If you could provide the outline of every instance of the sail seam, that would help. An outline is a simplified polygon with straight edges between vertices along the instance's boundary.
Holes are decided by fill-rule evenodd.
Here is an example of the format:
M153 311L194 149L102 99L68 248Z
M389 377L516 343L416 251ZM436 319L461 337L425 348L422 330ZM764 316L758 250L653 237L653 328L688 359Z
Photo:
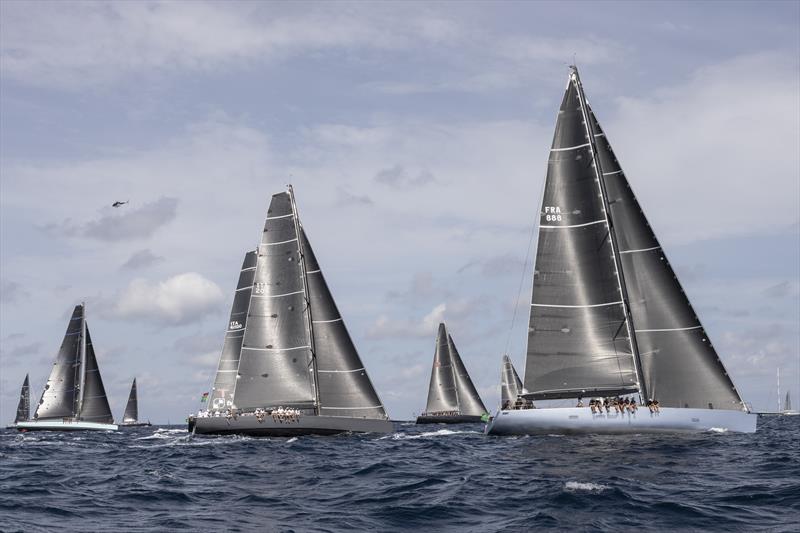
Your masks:
M660 246L657 246L653 247L640 249L636 249L621 251L618 253L623 254L634 253L650 251L659 249L662 247Z
M259 295L255 294L251 296L254 298L276 298L304 293L305 292L301 290L299 291L275 295Z
M560 226L546 225L540 225L539 228L556 228L560 229L565 228L572 228L581 227L598 224L602 223L606 223L606 219L602 219L591 222L573 225L564 225Z
M611 302L599 304L583 305L564 305L548 304L544 304L532 303L531 306L536 307L543 307L566 308L591 308L608 306L615 305L619 305L623 303L622 301L614 301L616 302Z
M240 291L252 289L252 285L249 285L244 287L236 289L235 292L239 292Z
M364 366L361 368L350 370L318 370L319 373L350 373L357 372L365 370Z
M272 246L290 243L299 240L296 238L288 240L271 243L261 243L262 246Z
M329 320L315 320L311 321L315 324L322 323L331 323L340 321L344 320L340 317L335 319Z
M321 269L316 269L318 270L306 271L306 274L311 274L320 273L321 271Z
M621 168L620 170L609 172L602 172L603 176L607 176L619 174L624 172L623 171Z
M696 326L681 328L675 328L653 329L636 329L635 331L636 333L645 332L660 332L683 331L687 331L696 329L700 329L703 327L700 325Z
M320 406L321 409L329 409L348 410L371 409L383 408L383 404L375 406L350 407L336 407L324 406Z
M310 346L300 346L288 348L269 348L251 347L247 346L242 348L243 350L245 349L261 351L271 351L276 352L287 351L310 348Z
M240 272L251 271L249 270L254 270L256 269L255 265L254 267L243 268Z
M560 148L551 148L550 152L557 152L573 150L582 148L590 146L590 143L586 143L579 145L570 147Z
M270 217L266 217L266 220L270 220L286 218L291 217L295 214L293 213L288 213L290 214L276 216Z

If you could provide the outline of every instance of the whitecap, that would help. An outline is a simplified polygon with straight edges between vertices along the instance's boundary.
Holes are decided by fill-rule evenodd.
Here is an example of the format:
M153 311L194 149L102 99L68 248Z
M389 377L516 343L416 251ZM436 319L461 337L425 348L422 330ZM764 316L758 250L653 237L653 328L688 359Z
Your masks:
M729 429L725 428L712 427L707 431L715 433L727 433Z
M611 487L604 485L595 483L587 482L569 481L565 483L565 489L568 491L580 491L601 492Z
M393 433L392 435L381 437L380 440L391 438L393 440L402 440L426 438L464 434L482 434L481 432L475 431L455 431L447 429L441 429L436 431L420 433L421 434L397 433Z

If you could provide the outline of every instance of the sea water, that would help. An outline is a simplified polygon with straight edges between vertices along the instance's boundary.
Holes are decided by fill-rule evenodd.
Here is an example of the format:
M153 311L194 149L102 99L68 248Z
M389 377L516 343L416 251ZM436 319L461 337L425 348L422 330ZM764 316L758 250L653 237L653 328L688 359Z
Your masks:
M478 531L568 530L573 531L797 531L800 514L800 417L761 417L757 434L745 435L717 431L691 435L486 437L482 425L437 426L396 423L393 434L323 437L266 438L189 436L183 427L154 427L105 432L19 434L9 429L0 433L0 528L4 531L220 531Z

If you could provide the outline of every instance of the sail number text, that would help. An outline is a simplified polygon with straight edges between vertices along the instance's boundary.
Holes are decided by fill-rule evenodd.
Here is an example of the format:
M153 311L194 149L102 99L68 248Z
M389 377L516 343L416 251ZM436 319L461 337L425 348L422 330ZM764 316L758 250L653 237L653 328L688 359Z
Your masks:
M557 206L545 206L544 209L546 221L562 221L561 209Z

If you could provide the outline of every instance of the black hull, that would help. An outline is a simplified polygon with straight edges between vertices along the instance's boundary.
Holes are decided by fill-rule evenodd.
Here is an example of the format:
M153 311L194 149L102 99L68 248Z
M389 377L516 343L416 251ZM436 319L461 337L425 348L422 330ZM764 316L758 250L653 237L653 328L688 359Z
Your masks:
M292 420L277 420L268 415L260 421L254 416L240 416L236 418L218 417L197 418L191 417L188 422L188 432L198 435L243 435L259 437L291 437L307 435L320 435L325 436L346 433L387 433L393 431L393 424L388 420L304 415Z
M476 423L482 423L482 417L474 415L444 415L440 416L422 415L416 419L416 424L453 424Z

